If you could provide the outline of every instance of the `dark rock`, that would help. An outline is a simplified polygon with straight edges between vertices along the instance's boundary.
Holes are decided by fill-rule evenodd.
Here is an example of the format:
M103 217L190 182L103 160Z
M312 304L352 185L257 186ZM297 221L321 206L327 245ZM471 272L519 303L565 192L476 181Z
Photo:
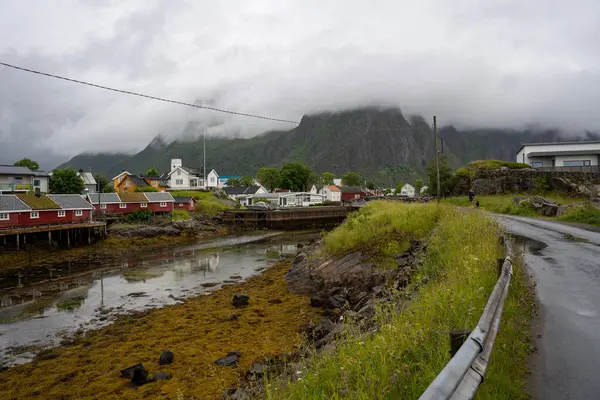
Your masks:
M242 279L242 276L236 275L232 275L234 276L230 276L230 279Z
M228 319L228 321L234 321L238 319L239 315L234 313L234 314L231 315Z
M324 303L321 299L314 297L310 298L311 306L316 307L321 307L325 304Z
M232 351L227 354L227 356L220 358L214 362L216 363L215 364L219 366L236 366L240 357L241 357L241 353L240 353L236 351Z
M268 301L268 303L275 304L281 304L282 302L282 300L278 299L272 299Z
M145 293L147 292L131 292L133 293L129 293L127 296L136 298L141 297L145 297L149 296Z
M174 353L169 350L164 350L161 354L159 360L159 365L163 365L170 364L173 362L174 358Z
M142 363L138 363L134 368L133 371L133 375L131 379L131 383L137 386L140 386L149 382L148 377L148 372L144 367Z
M297 249L302 249L304 246L304 244L300 243L297 244Z
M139 364L129 367L126 368L120 371L121 375L121 378L130 379L132 379L135 368L139 366L143 366L140 362Z
M7 366L0 366L0 372L4 372L8 370L10 368Z
M153 381L165 380L169 380L171 377L168 373L162 372L157 372L159 373L155 374L152 380Z
M299 252L292 263L292 265L298 264L305 260L307 258L307 254L303 252Z
M253 364L247 372L247 375L260 376L258 377L263 376L268 373L270 369L269 366L262 364Z
M249 303L249 296L245 294L235 294L233 297L232 304L236 307L240 307L247 306Z
M207 283L204 283L199 286L201 286L205 288L213 287L219 285L219 282L211 282Z
M346 304L346 300L340 295L335 295L328 298L323 306L327 309L335 309L342 308Z

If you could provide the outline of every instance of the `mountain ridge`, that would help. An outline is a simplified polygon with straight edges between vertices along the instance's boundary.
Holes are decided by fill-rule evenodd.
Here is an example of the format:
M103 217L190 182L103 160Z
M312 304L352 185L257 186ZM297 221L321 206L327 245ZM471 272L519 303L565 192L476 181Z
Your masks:
M387 108L368 107L357 109L303 116L299 125L287 131L268 131L249 139L206 137L207 169L216 169L218 173L225 175L255 175L260 167L279 167L286 162L297 161L305 163L317 172L332 172L339 176L350 170L359 172L361 176L378 184L393 185L397 183L412 182L417 178L425 175L424 167L434 154L433 133L429 125L421 116L415 115L405 118L398 108ZM452 126L444 126L438 131L450 164L454 169L476 159L498 159L514 161L514 155L522 142L542 142L578 139L552 128L545 131L523 130L481 129L459 130ZM203 164L203 139L166 141L162 135L157 135L144 149L137 153L127 156L121 153L111 154L80 154L58 167L89 168L110 178L117 175L124 169L132 173L142 173L155 166L162 172L168 172L171 158L180 158L186 166L199 166ZM579 139L600 139L600 135L589 133Z

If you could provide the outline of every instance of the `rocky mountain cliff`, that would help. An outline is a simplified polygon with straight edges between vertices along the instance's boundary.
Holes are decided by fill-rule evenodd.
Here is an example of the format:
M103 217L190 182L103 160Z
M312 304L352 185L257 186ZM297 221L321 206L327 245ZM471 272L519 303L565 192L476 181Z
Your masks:
M340 112L333 112L304 116L298 126L288 131L272 131L247 139L206 138L207 169L213 168L223 175L255 175L260 167L280 167L284 162L297 161L305 163L318 172L330 171L340 176L349 170L359 172L365 178L380 184L390 185L415 179L424 175L424 167L434 154L432 129L427 121L417 116L406 119L398 109L372 107ZM539 142L560 140L564 136L557 130L540 132L484 129L462 131L449 126L439 129L444 143L444 150L454 168L478 159L495 159L514 160L514 155L523 142ZM134 173L143 172L152 167L156 167L162 172L168 171L171 158L181 158L186 166L202 166L203 142L201 137L194 141L176 141L168 143L159 135L141 152L133 155L117 154L81 154L58 167L89 168L110 178L125 170ZM598 135L588 134L587 139L599 139Z

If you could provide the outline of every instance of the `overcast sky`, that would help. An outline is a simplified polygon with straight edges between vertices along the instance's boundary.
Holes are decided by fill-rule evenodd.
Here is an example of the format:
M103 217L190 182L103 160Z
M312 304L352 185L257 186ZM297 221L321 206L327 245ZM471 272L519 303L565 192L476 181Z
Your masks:
M24 67L162 97L299 121L305 113L375 104L398 105L405 113L436 114L442 124L477 127L521 127L532 122L571 130L600 129L600 2L596 0L486 0L377 0L301 0L205 1L195 0L0 0L0 60ZM139 151L159 132L171 139L204 131L219 135L229 131L246 137L270 128L290 129L292 124L270 123L136 98L0 67L0 164L13 162L25 156L33 156L50 167L82 151Z

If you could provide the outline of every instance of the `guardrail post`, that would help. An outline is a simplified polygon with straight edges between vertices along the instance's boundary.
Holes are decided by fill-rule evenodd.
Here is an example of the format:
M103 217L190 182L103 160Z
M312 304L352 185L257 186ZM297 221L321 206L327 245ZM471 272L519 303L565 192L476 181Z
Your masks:
M467 330L455 330L450 332L449 337L450 335L450 353L451 357L455 357L454 356L464 343L472 331Z

